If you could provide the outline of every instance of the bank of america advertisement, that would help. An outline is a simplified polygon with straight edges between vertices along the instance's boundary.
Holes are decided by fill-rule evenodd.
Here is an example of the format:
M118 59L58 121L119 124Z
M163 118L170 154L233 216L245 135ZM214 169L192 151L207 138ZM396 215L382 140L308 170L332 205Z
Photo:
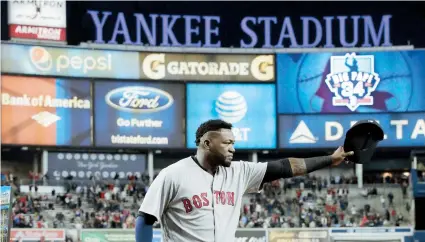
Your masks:
M1 111L1 138L2 144L31 145L74 146L88 146L92 144L91 129L91 83L86 80L75 80L56 78L46 78L2 75L2 81L1 94L2 98Z
M139 79L139 57L137 52L102 50L79 49L81 48L51 47L13 44L1 44L2 53L1 58L1 71L5 73L56 76L106 78Z
M425 111L425 99L422 94L425 89L425 50L412 50L410 51L372 52L326 53L286 54L277 54L278 113L283 114L326 113L362 113L409 112Z
M271 149L276 148L276 123L275 88L274 84L187 84L187 90L186 94L187 98L187 148L196 148L195 139L196 131L200 124L210 119L222 119L234 125L233 131L236 141L235 148L248 149Z
M343 145L346 132L357 121L367 119L373 119L380 123L385 133L384 140L379 143L379 147L425 147L425 112L419 112L417 113L402 113L380 114L366 114L314 115L283 115L279 116L279 148L334 148L338 146Z
M94 121L95 145L105 147L137 147L141 148L146 147L179 148L184 147L184 124L183 120L184 116L184 85L175 83L140 83L104 81L94 83L95 96L94 101L95 106L94 113Z
M270 82L275 80L275 59L274 55L258 55L228 54L194 54L148 53L140 53L141 65L141 79L168 80L174 80L178 81L182 80L205 81L238 81L242 82L251 81L259 81Z

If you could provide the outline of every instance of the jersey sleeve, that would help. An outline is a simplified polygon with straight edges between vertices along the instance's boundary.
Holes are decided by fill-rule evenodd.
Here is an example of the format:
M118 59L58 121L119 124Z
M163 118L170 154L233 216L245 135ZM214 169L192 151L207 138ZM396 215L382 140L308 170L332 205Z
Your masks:
M155 216L159 222L163 214L171 200L175 191L171 177L165 171L161 171L158 175L154 180L148 190L144 198L139 211Z
M260 187L266 172L267 167L267 163L259 163L247 162L241 161L241 168L242 170L245 188L245 193L253 193L258 192L260 191Z

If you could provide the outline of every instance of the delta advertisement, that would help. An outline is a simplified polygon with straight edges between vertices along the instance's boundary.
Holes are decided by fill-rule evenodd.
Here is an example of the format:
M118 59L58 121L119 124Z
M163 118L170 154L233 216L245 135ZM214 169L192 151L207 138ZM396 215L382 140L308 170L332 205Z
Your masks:
M66 42L66 0L52 0L50 1L8 1L8 14L9 34L12 39L21 39L44 40Z
M277 54L277 70L278 114L287 114L330 113L374 113L397 112L412 112L425 111L425 98L423 98L423 90L425 90L425 50L419 50L406 51L331 53Z
M187 90L186 94L187 100L187 112L186 116L187 126L187 148L196 148L195 139L196 131L200 124L211 119L221 119L233 124L233 131L236 141L235 148L248 149L255 149L259 148L266 149L272 149L276 148L276 123L275 88L274 84L186 84Z
M95 137L95 145L105 147L149 147L184 148L184 85L175 83L138 83L103 81L94 83L95 96L94 101L95 107L94 111Z
M46 78L2 75L2 79L1 94L2 98L1 111L1 138L2 144L27 145L75 146L88 146L92 144L91 133L91 114L92 110L91 95L91 83L86 80L75 80L56 78Z
M208 81L260 81L269 82L275 80L274 69L274 55L248 55L236 54L232 55L226 54L188 54L154 53L140 53L141 67L141 79L166 80Z
M138 53L134 52L106 50L94 50L78 48L47 47L26 45L10 44L1 44L2 53L1 58L1 72L6 73L36 75L78 77L107 78L138 79L140 75L139 72L139 58Z
M279 126L279 148L334 148L343 144L345 135L349 128L358 121L372 119L380 123L385 133L384 138L378 145L380 147L425 147L425 112L417 113L398 113L372 114L314 115L280 115L278 120Z
M51 179L62 180L70 176L74 177L75 179L88 181L93 176L102 179L114 179L117 174L119 179L126 179L130 175L134 175L140 178L146 168L146 156L139 154L115 154L93 153L76 153L48 152L48 165L47 174Z

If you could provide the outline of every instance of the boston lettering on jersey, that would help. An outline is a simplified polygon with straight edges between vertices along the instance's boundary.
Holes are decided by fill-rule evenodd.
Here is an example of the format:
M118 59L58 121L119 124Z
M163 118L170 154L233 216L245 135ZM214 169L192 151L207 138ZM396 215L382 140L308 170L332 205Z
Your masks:
M182 199L182 202L185 209L186 213L189 213L193 211L193 207L197 208L197 209L211 205L210 204L210 200L209 202L207 195L209 195L205 192L206 193L202 193L199 195L195 195L190 199L186 198ZM235 206L235 199L234 192L219 191L215 190L214 190L213 194L215 194L213 196L215 200L215 204L227 205L231 206Z
M67 7L73 14L68 17L68 31L72 34L68 35L68 43L73 44L89 41L97 43L161 46L210 47L274 48L317 47L359 47L405 45L409 43L419 46L424 43L425 19L416 5L412 3L404 3L402 7L396 3L387 3L383 5L378 3L340 2L334 2L328 5L317 2L308 3L309 7L305 8L305 3L290 2L251 2L247 3L231 2L194 4L190 3L168 3L164 5L159 2L115 2L67 2ZM405 26L414 26L409 29Z

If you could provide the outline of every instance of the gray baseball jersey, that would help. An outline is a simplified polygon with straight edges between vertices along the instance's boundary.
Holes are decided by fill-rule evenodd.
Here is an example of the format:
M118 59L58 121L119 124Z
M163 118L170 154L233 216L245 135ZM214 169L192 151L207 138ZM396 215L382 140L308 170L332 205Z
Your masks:
M235 241L235 234L240 216L242 198L243 194L251 192L258 192L266 171L267 163L233 162L230 167L220 167L214 176L205 171L190 156L163 169L150 186L139 210L155 216L160 222L163 232L163 239L167 242L193 242L197 241L208 242L226 242Z

